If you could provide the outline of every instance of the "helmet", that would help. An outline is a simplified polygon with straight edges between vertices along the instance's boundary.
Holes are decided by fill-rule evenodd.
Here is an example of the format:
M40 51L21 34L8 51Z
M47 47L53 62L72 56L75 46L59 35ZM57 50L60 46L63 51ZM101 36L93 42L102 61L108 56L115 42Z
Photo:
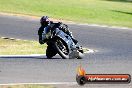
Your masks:
M42 16L40 20L41 25L45 25L49 23L49 19L48 18L50 17L46 16Z

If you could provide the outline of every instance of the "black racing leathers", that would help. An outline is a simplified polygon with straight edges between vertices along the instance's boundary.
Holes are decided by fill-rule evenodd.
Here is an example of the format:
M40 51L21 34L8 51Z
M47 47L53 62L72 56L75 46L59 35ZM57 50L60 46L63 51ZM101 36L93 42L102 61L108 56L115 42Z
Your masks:
M42 38L42 34L44 30L44 28L48 28L48 30L58 28L70 36L71 36L71 37L75 43L79 42L73 38L72 34L69 29L67 25L60 22L56 23L51 22L44 25L41 25L41 26L38 31L39 38L39 42L40 44L44 44L45 42Z

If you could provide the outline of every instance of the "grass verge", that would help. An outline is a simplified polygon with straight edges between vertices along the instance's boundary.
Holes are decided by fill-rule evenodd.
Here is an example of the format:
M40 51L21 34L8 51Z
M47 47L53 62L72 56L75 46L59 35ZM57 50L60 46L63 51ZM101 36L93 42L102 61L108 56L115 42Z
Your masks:
M56 88L48 85L47 86L45 85L10 85L12 86L7 85L5 86L0 86L0 88Z
M19 55L34 54L44 54L46 49L46 44L42 45L41 45L36 41L28 41L20 40L16 40L2 39L0 37L0 55Z
M19 13L23 14L32 15L38 16L47 15L53 18L60 19L68 20L72 21L90 23L111 25L120 26L132 27L132 1L130 0L0 0L0 12Z
M27 41L23 40L16 40L4 39L0 38L0 55L22 55L37 54L45 54L46 52L47 45L45 44L41 45L36 41L31 41L25 40ZM83 48L84 52L86 52L90 50L86 48Z

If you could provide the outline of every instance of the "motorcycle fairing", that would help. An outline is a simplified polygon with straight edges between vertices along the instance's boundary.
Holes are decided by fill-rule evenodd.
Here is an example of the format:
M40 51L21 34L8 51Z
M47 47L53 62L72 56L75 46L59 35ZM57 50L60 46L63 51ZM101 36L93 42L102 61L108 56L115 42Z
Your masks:
M63 32L62 30L56 29L56 33L55 33L57 37L61 38L63 40L67 43L68 47L68 48L73 50L77 48L74 46L76 46L70 36Z

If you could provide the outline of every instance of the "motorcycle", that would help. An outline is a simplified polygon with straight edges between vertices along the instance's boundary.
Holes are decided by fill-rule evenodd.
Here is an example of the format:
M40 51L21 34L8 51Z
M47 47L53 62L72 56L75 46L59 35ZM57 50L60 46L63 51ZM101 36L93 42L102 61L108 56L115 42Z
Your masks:
M60 29L55 27L56 25L55 23L50 25L52 26L50 30L47 30L45 27L43 33L42 32L42 37L45 42L46 40L47 45L48 45L46 50L46 54L47 58L51 58L57 54L57 53L64 59L71 59L73 58L82 59L84 51L83 53L83 51L82 47L77 44L75 44L73 40L69 35L65 33L61 30Z

